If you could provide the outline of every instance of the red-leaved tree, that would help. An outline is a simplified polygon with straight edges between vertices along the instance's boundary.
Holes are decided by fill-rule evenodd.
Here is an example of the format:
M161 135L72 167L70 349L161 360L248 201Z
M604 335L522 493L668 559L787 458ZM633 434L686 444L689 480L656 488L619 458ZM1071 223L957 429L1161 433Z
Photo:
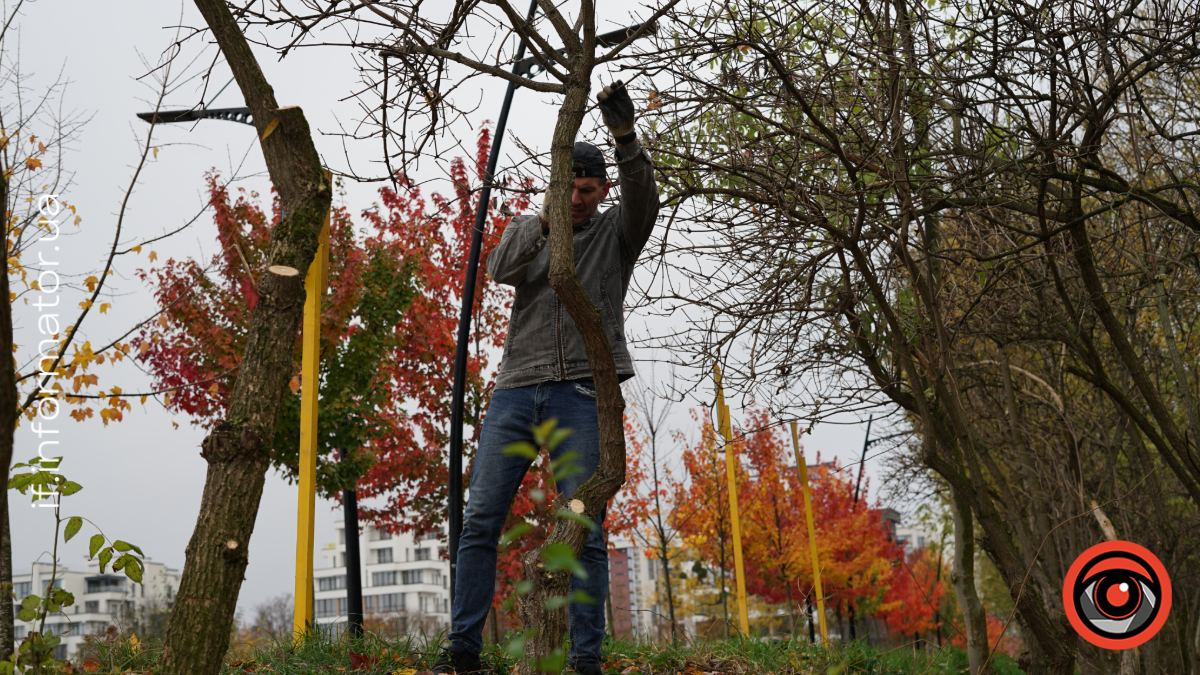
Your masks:
M452 196L424 195L419 187L398 175L399 190L382 187L379 203L363 211L357 229L348 207L334 207L330 220L330 284L322 304L321 332L322 358L318 485L324 495L338 499L341 487L357 479L359 498L383 497L382 506L360 506L360 514L380 528L422 534L435 530L444 519L447 479L446 458L453 360L466 263L477 204L477 195L490 145L490 133L485 127L479 134L474 163L457 159L451 164ZM194 424L208 427L223 419L232 378L241 358L251 309L258 300L256 284L265 271L269 226L281 219L277 198L269 216L260 207L257 194L240 190L235 199L211 173L208 186L219 249L207 262L173 259L140 274L153 288L161 313L134 341L169 409L191 415ZM478 275L467 376L466 423L475 426L467 448L472 451L490 392L489 351L502 347L512 292ZM295 372L271 459L288 476L295 476L298 423L300 341L297 335ZM490 208L481 259L485 261L509 221L501 209ZM529 207L525 192L512 192L505 205L516 214ZM334 449L350 447L355 461L339 465ZM380 316L379 304L398 309Z

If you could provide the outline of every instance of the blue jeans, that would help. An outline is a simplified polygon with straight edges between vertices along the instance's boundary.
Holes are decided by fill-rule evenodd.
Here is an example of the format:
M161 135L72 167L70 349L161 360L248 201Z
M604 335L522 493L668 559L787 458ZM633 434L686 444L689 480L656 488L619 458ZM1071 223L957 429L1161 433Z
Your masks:
M512 501L531 463L528 459L502 454L506 445L523 440L533 443L531 427L556 417L558 427L574 430L552 453L552 460L568 450L578 453L576 461L583 471L563 479L555 488L568 497L595 471L599 458L598 422L592 382L552 381L528 386L494 391L483 425L478 449L471 474L462 534L459 542L454 603L452 607L450 641L474 654L482 650L482 631L494 596L498 542ZM588 579L571 578L571 591L583 590L596 604L573 603L569 606L570 644L569 663L600 662L605 623L605 599L608 588L608 555L602 532L604 513L597 529L591 532L579 557Z

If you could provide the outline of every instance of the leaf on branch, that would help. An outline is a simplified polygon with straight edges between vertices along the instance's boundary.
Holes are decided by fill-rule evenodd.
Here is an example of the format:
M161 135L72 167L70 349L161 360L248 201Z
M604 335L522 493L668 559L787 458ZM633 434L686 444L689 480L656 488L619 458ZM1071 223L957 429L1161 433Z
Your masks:
M569 509L559 509L556 513L557 517L568 519L578 523L586 527L590 530L596 530L596 525L592 520L581 514L577 514Z
M529 523L525 522L521 522L511 528L503 534L500 540L500 545L506 545L521 536L529 532L533 529Z
M545 546L541 552L541 556L545 562L547 571L567 569L580 579L587 579L587 574L582 565L576 558L570 545L563 543L556 543Z
M105 539L102 534L97 534L90 537L89 548L89 559L94 558L99 550L104 545Z
M69 496L78 492L82 489L81 485L72 481L68 481L58 488L59 493L65 496Z
M84 520L80 517L76 516L69 519L64 531L64 542L68 542L78 533L82 526Z
M503 454L511 456L517 456L525 458L532 461L537 459L538 453L534 447L525 441L522 441L510 444L503 449Z
M136 583L141 583L143 578L143 570L140 562L131 556L129 556L130 562L125 568L126 575L133 581Z

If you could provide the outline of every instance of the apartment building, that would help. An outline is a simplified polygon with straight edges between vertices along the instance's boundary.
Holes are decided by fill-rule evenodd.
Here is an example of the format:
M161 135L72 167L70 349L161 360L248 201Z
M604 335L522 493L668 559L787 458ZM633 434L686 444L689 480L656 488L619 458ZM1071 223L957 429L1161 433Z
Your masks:
M416 540L409 534L392 534L365 524L359 538L364 619L368 627L378 627L395 634L421 631L431 634L449 628L449 563L440 554L445 545L437 533ZM317 624L335 628L347 621L345 541L346 533L341 523L335 526L336 543L329 543L317 553L324 559L324 569L314 570L314 619Z
M36 562L28 574L14 574L13 579L18 611L20 600L32 594L44 596L48 585L64 589L73 594L75 603L46 618L45 631L61 636L62 642L55 650L56 659L66 659L74 655L83 644L86 636L103 634L118 621L130 621L141 613L167 610L172 606L179 584L180 572L147 559L142 583L134 583L123 574L100 573L98 562L88 563L83 571L74 571L60 564L54 572L50 563ZM37 624L16 619L14 614L14 637L18 644Z
M648 558L642 546L626 537L615 537L610 540L609 565L609 590L611 605L610 621L613 634L620 638L650 640L669 634L667 610L658 590L662 573L660 561ZM696 617L676 617L682 624L679 629L694 631Z

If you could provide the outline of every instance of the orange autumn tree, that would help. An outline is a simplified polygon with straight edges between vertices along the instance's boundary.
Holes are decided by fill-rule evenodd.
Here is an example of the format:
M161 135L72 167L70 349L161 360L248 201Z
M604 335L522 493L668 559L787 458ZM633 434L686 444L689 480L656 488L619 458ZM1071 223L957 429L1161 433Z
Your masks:
M890 630L902 636L918 635L935 629L947 621L938 617L937 613L946 591L944 580L949 579L949 568L943 565L939 555L932 548L920 548L900 559L892 582L886 590L883 605L876 613L877 618L883 620Z
M692 570L700 582L706 583L710 568L714 576L712 582L718 587L715 601L703 602L721 613L722 631L728 637L730 622L729 596L734 576L734 556L732 542L732 526L728 506L723 441L719 440L708 408L689 413L699 429L699 438L690 441L682 431L673 432L674 439L683 447L681 458L687 480L675 485L674 503L678 506L671 514L672 526L678 533L683 547L699 558ZM738 465L738 484L745 484L745 471Z
M745 426L734 430L737 481L747 592L772 603L787 603L794 631L796 602L814 595L813 573L801 492L790 439L777 427L772 427L766 410L752 409ZM861 615L890 608L885 592L895 578L893 563L904 552L888 539L878 506L868 506L865 495L855 504L852 483L843 476L837 461L822 464L817 454L815 466L809 468L818 555L827 607L846 614L852 602ZM682 459L690 480L679 496L694 506L691 514L682 513L677 524L687 542L722 578L722 589L732 587L733 560L723 441L716 436L710 417L694 414L701 427L700 439L685 446Z
M797 622L792 587L805 571L811 572L806 523L803 507L803 495L796 470L786 460L792 453L789 440L776 428L770 428L770 420L765 410L757 409L751 411L747 420L749 428L762 430L743 436L736 447L756 476L739 489L739 507L742 517L744 555L749 562L747 578L748 591L762 597L775 604L786 603L791 631L795 634Z

